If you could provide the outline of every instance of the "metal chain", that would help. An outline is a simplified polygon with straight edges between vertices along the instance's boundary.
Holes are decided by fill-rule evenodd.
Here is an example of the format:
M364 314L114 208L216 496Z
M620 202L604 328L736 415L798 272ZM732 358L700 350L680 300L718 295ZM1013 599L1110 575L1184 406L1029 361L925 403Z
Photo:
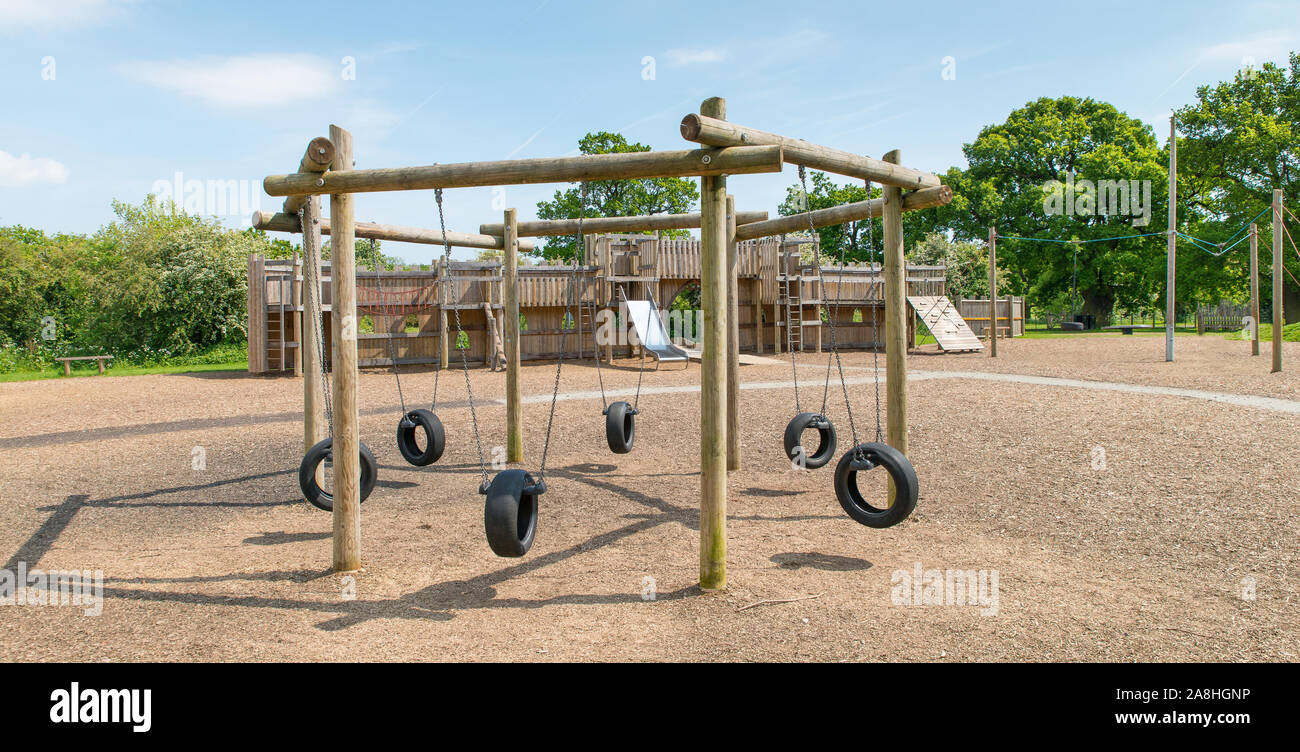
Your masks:
M482 478L482 487L486 488L489 483L489 477L485 461L470 380L467 355L467 348L461 350L463 369L471 418ZM451 247L447 235L443 205L443 190L439 187L435 192L441 232L444 242L444 269L449 270L450 266ZM457 334L457 345L463 330L458 307L453 304Z
M558 399L561 371L564 358L567 330L562 319L561 324L561 337L551 403L549 412L542 457L537 478L539 484L544 481L556 406ZM578 264L578 255L583 249L583 222L585 215L585 206L587 194L587 182L582 182L580 190L580 211L577 230L577 241L572 260L566 312L576 327L577 319L573 317ZM597 363L599 369L599 355L597 351ZM593 347L596 341L593 336Z
M876 341L878 337L878 315L877 306L872 305L873 343L872 351L873 357L873 370L875 397L875 442L882 443L883 435L881 421L880 383L878 359L879 349ZM883 262L880 269L876 269L874 241L873 236L873 221L869 214L867 221L869 260L872 265L873 277L883 283ZM871 182L868 178L865 182L868 202L870 200ZM885 303L883 289L880 298L883 307ZM882 218L884 196L882 192ZM906 276L904 264L904 285ZM853 441L857 444L856 433Z
M846 410L854 445L858 443L854 419L846 381L836 339L835 316L828 316L830 335L830 349L838 370L844 397ZM820 249L809 200L806 215L809 221L810 231L814 238L814 256L819 287L819 296L823 303L826 299L824 281L821 272ZM806 201L808 196L805 168L800 164L798 172ZM844 262L842 249L840 267L840 285L842 291ZM829 363L827 380L829 384ZM826 404L824 395L823 411Z
M375 239L371 237L370 242L372 265L376 275L376 290L384 316L388 318L388 305L383 294L382 272L380 268L380 258ZM390 328L388 335L388 346L403 416L408 415L400 379L393 333ZM405 319L403 315L403 332L405 329Z
M332 396L329 381L327 376L326 351L323 336L323 325L320 316L312 315L314 336L322 385L322 393L327 422L327 429L328 435L332 440ZM315 292L315 297L319 304L322 299L322 288L319 265L320 261L318 247L316 257L311 264L304 263L304 285L312 285ZM301 206L297 213L299 221L299 228L305 234L309 230L303 225L304 215L304 210Z
M786 303L784 307L787 313L786 328L786 342L790 357L792 369L796 414L801 413L796 359L794 350L791 346L790 328L791 324L788 317L789 307L789 276L788 271L785 267L785 235L781 235L777 251L778 275L783 273L787 276L786 285ZM809 206L809 200L805 190L804 200L806 211ZM797 283L802 286L802 279ZM802 310L799 317L802 319ZM800 342L802 348L802 336ZM802 320L799 325L802 327Z

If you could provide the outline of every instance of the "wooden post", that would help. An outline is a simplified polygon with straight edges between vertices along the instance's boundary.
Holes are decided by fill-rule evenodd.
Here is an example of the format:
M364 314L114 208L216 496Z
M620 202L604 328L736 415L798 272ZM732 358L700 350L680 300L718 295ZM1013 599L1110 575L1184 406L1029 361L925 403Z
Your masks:
M1259 330L1260 322L1259 287L1258 248L1258 224L1252 223L1250 227L1250 313L1252 324L1252 338L1251 352L1252 356L1259 356L1260 352Z
M295 251L292 256L291 298L294 310L288 318L295 323L293 344L295 344L293 362L293 371L295 376L301 376L303 372L303 346L302 325L303 319L301 315L302 308L303 268L302 258Z
M321 267L320 198L312 196L303 205L303 234L302 238L304 279L301 324L302 331L301 346L304 371L304 453L327 436L324 412L324 389L322 383L322 372L324 365L321 360L322 345L318 339L318 333L323 334L321 290Z
M727 405L726 401L727 361L727 229L726 176L702 176L701 205L701 292L704 324L701 366L701 422L700 587L704 590L720 590L726 588L726 459ZM725 120L725 100L714 97L701 103L701 114Z
M333 412L335 419L333 442L333 567L336 572L353 571L360 569L360 449L357 389L358 372L354 229L354 198L350 193L330 195L330 210L332 225L332 305L335 343L333 359ZM333 170L347 171L353 168L353 145L351 133L331 124L330 139L336 149Z
M990 358L997 358L997 332L998 334L996 259L996 229L990 226L989 235L989 273L990 295Z
M726 198L727 224L726 248L727 274L727 321L728 325L727 356L727 471L741 470L741 457L739 415L739 337L738 296L738 274L739 270L738 245L734 237L737 225L736 220L734 197L729 194Z
M1274 189L1273 194L1273 289L1272 372L1282 372L1282 340L1284 323L1283 278L1284 272L1282 250L1283 221L1282 210L1282 189Z
M903 191L895 186L883 185L884 265L885 289L884 302L886 325L887 443L906 455L908 441L906 366L906 337L905 314L906 307L905 264L902 218L903 214ZM882 160L895 164L900 164L900 151L894 150L884 155ZM892 507L896 491L891 480L889 488L889 503Z
M1177 167L1176 120L1171 115L1170 123L1168 207L1166 309L1166 362L1172 362L1174 358L1175 296L1176 289L1175 280L1176 256L1176 208L1177 188L1176 183Z
M518 285L517 209L511 208L504 211L503 301L505 310L504 341L506 364L506 411L507 423L506 462L522 462L522 424L520 370L520 319Z

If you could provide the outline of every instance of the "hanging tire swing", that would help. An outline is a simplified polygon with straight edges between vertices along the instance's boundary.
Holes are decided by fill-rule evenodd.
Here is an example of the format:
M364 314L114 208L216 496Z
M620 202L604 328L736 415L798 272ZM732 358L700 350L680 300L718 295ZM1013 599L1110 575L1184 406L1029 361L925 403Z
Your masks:
M320 487L316 480L318 469L322 463L332 462L332 437L320 441L307 452L300 465L298 476L300 488L305 499L314 506L322 510L332 512L333 508L333 495ZM372 452L365 444L360 443L360 501L364 502L374 489L377 478L377 463Z
M603 412L606 417L605 426L606 439L610 450L617 454L625 454L631 451L635 437L635 419L638 411L625 401L619 401L610 404Z
M834 456L837 446L837 439L834 425L824 414L805 412L795 416L788 425L784 434L784 447L787 457L793 462L806 469L817 469L826 465ZM819 438L819 443L815 451L810 455L802 444L803 434L809 430L815 430Z
M850 399L837 344L835 322L844 285L845 253L841 246L839 277L834 305L829 316L830 351L823 402L823 413L828 399L832 363L838 367L853 447L838 461L834 475L834 489L841 506L851 519L871 528L888 528L905 520L916 508L920 486L914 467L901 451L885 443L881 420L878 348L873 346L873 368L875 391L875 441L859 443ZM795 460L794 452L804 452L800 442L803 430L816 427L823 442L815 455L809 457L805 466L811 468L822 467L835 451L835 431L824 414L800 413L788 426L785 433L785 447L788 456ZM858 473L883 467L891 479L894 492L892 504L886 499L883 506L876 506L867 501L858 484ZM821 259L815 226L809 209L809 228L814 240L814 255L820 287L820 299L826 301L825 282L820 273ZM871 219L867 217L867 244L873 269L876 265ZM804 195L808 195L804 166L799 166L799 176ZM872 305L872 332L878 332L877 306ZM866 182L866 198L870 201L871 183ZM797 376L795 386L796 407L798 403Z
M445 432L439 419L430 411L422 408L406 412L399 422L397 430L397 443L400 453L407 462L415 466L426 466L435 462L442 456L445 446ZM422 449L417 439L417 428L422 430L424 435L424 445Z
M897 524L910 516L917 504L919 485L914 467L900 451L884 443L871 442L857 445L844 455L837 465L834 478L836 495L842 507L851 518L863 525L874 528L886 528ZM895 491L893 504L880 508L868 502L858 487L858 474L878 467L884 468L892 481Z
M496 474L489 485L480 489L485 496L484 519L485 531L489 547L497 556L511 558L521 557L529 551L535 537L538 515L538 499L546 489L545 481L536 481L531 474L521 469L507 469Z

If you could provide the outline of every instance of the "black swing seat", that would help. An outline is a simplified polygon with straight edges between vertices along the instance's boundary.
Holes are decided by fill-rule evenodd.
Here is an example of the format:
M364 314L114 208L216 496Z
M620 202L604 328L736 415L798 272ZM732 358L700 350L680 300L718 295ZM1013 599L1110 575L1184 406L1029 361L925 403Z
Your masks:
M332 438L327 438L316 444L305 454L299 469L299 484L305 500L319 509L332 512L333 506L333 498L331 494L323 490L316 481L317 468L324 462L332 459ZM367 445L360 443L360 501L364 502L374 489L377 478L377 463L373 454Z
M640 412L624 401L619 401L610 404L603 412L606 417L606 435L608 446L613 453L624 454L630 452L633 446L635 438L635 417Z
M397 442L400 453L407 462L415 466L426 466L435 462L442 456L445 448L445 432L439 419L430 410L416 409L405 413L399 421L397 432ZM422 429L425 435L425 446L422 451L416 441L416 428Z
M520 557L526 554L534 543L538 514L538 499L547 489L545 480L536 480L529 472L519 469L509 469L500 472L478 490L486 496L484 517L486 537L493 552L500 557Z
M823 467L833 458L837 444L835 428L830 420L822 414L806 412L797 415L792 419L785 430L783 441L786 454L792 461L807 469L815 469ZM818 448L810 455L802 444L802 434L809 429L817 431L819 438Z
M854 520L868 527L887 528L902 522L914 511L918 500L919 484L914 467L902 452L884 443L870 442L856 445L842 457L837 466L834 479L836 495L846 513ZM892 479L895 491L893 506L876 506L866 501L857 484L857 473L869 471L877 467L883 467Z

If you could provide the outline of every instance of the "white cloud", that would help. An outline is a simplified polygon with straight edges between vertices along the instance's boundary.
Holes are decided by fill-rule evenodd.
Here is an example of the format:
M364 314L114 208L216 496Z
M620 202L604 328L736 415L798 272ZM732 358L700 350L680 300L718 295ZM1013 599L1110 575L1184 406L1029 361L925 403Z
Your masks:
M167 61L131 61L120 66L120 71L132 80L200 99L219 107L245 107L276 106L328 96L342 84L342 66L313 55L262 54L230 57L207 57Z
M1268 60L1280 60L1285 61L1287 52L1292 49L1292 44L1296 38L1293 33L1282 31L1274 31L1257 35L1248 39L1224 42L1202 48L1197 61L1225 61L1239 63L1248 58L1261 62Z
M29 153L16 157L6 151L0 151L0 187L17 187L30 184L48 183L59 184L66 182L69 172L67 167L58 161L47 158L33 158Z
M63 28L97 22L126 6L134 4L134 0L0 0L0 29L11 31L30 29L40 29Z
M683 67L694 64L719 62L725 59L727 55L726 51L720 48L708 49L692 49L676 48L665 51L665 56L670 65L676 67Z

